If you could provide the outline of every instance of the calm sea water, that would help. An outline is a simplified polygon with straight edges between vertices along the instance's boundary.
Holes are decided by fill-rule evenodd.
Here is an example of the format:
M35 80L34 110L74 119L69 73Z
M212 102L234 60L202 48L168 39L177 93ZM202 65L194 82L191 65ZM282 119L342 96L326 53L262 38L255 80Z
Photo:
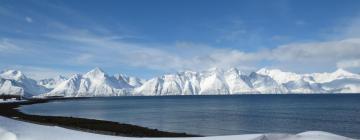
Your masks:
M329 95L250 95L228 96L177 96L155 97L126 97L96 98L68 101L59 101L22 107L22 111L33 114L64 116L69 116L108 120L139 125L167 131L182 132L204 135L227 135L272 132L297 133L312 130L318 130L330 132L354 138L360 138L360 94L333 94Z

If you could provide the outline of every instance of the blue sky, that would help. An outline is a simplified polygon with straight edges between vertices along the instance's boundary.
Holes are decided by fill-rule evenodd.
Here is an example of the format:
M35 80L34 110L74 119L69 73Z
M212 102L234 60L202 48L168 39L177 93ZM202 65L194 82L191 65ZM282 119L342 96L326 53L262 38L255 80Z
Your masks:
M279 0L275 1L263 0L153 0L107 0L103 1L95 0L48 0L29 0L25 1L15 0L0 0L0 69L20 69L32 76L39 78L61 74L83 73L95 67L101 67L110 74L123 73L146 78L163 74L186 70L193 70L198 71L214 67L226 68L235 67L245 71L252 71L263 67L276 68L300 73L317 72L330 72L340 67L355 72L360 72L360 17L360 0Z

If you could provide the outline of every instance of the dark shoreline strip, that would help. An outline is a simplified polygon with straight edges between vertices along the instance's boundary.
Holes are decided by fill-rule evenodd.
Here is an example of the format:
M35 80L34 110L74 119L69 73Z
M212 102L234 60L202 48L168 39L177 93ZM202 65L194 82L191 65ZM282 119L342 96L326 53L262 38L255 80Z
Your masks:
M21 112L17 108L23 105L28 105L40 103L45 103L54 100L71 100L75 98L58 98L54 99L32 99L24 102L6 103L0 103L0 115L9 118L22 121L38 124L52 126L57 126L65 128L70 129L100 134L119 136L134 137L199 137L198 135L194 135L183 133L167 132L134 125L108 121L91 119L70 117L50 116L32 115Z

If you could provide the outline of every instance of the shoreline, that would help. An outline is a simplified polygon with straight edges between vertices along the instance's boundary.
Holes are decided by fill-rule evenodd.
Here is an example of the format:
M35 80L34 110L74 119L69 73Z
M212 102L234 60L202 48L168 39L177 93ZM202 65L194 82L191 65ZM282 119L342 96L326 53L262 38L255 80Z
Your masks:
M45 103L56 100L73 100L86 99L84 98L60 98L38 99L32 99L25 101L21 102L1 103L0 106L0 116L20 121L28 122L36 124L51 126L56 126L79 131L108 135L116 136L135 137L201 137L198 135L193 135L184 133L168 132L135 125L115 122L102 120L90 119L73 117L51 116L34 115L28 114L21 112L18 108L24 105L30 105L34 104Z

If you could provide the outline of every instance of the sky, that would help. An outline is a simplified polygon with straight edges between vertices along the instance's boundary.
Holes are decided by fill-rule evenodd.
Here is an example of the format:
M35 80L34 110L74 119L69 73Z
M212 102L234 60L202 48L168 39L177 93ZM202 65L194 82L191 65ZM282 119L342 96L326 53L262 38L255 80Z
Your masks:
M86 72L95 67L99 67L110 74L121 73L146 78L174 72L187 70L200 71L215 67L224 69L236 67L243 71L255 71L263 67L274 68L301 73L324 72L332 72L339 68L358 73L360 72L360 0L278 0L274 1L264 0L120 0L18 0L0 0L0 69L18 69L37 79L59 75L67 75Z

